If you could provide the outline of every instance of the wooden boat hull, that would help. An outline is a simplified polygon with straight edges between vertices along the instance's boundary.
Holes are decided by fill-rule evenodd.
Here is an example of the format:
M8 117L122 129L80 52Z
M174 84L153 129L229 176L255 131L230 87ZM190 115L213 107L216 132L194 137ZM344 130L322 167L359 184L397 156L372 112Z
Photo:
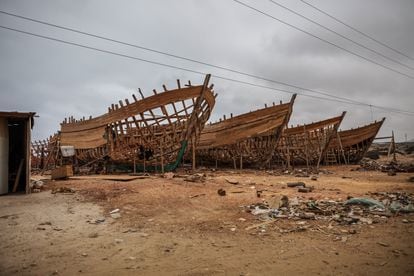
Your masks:
M343 164L356 164L363 158L365 154L368 150L380 129L385 119L384 117L382 120L368 125L353 129L341 131L339 131L337 136L333 138L329 145L329 149L336 157L339 162Z
M289 103L282 104L269 107L226 119L217 123L207 125L200 136L200 140L197 146L197 158L202 162L222 162L227 163L232 161L235 165L236 160L240 160L240 164L262 166L270 161L279 139L285 126L289 120L296 95L295 93Z
M187 148L188 142L192 139L197 140L215 105L215 95L211 86L207 86L211 75L207 75L203 85L194 86L190 84L183 88L178 80L178 89L168 90L164 87L165 92L157 93L154 89L154 95L145 98L139 89L142 99L138 100L133 94L134 101L130 103L127 99L109 107L108 112L96 118L84 119L77 121L72 118L66 120L61 124L60 139L60 144L74 146L76 151L76 157L83 163L93 162L95 160L106 159L118 163L134 163L138 169L146 166L146 170L153 168L158 168L165 171L175 169Z
M330 143L331 139L335 137L339 126L347 112L343 112L340 116L338 116L317 122L298 126L285 129L283 134L279 142L274 158L275 163L281 164L288 167L299 165L314 166L318 167L321 162Z

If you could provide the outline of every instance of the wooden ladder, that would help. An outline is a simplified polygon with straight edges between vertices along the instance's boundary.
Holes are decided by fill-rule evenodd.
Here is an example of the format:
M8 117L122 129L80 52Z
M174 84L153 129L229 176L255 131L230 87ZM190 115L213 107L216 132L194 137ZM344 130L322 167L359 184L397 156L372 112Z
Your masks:
M331 150L327 150L326 154L325 155L325 164L328 165L338 164L337 159L335 153Z

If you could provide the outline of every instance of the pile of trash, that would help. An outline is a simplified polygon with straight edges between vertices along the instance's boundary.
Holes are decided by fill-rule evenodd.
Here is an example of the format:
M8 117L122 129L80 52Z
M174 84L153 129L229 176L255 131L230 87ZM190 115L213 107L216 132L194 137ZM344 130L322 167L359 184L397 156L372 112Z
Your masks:
M362 171L379 171L388 173L403 172L414 172L414 164L409 164L392 161L384 163L382 163L372 160L363 158L360 162L360 168L355 169L353 170Z
M244 206L245 211L257 216L264 220L271 219L297 219L335 221L342 225L357 224L368 224L377 223L387 220L387 218L402 213L414 213L414 194L410 194L402 192L384 193L369 193L371 197L363 198L350 198L345 201L327 200L319 200L303 199L296 197L289 199L286 195L273 198L272 202L265 201L247 206Z
M45 186L44 182L41 180L37 180L31 179L30 182L30 188L32 193L36 193L41 191Z

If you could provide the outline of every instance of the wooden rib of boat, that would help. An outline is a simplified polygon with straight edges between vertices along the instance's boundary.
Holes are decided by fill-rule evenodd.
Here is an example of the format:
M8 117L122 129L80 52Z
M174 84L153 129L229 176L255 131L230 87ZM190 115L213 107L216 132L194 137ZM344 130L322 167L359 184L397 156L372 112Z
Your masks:
M58 154L57 147L58 149L59 138L57 134L53 134L49 138L42 140L33 141L31 144L31 166L32 170L42 171L48 169L53 168L55 165L57 160Z
M375 122L358 128L341 131L338 131L337 136L332 139L329 146L329 151L332 157L335 158L337 163L348 164L355 164L359 162L364 156L368 150L380 129L385 120L384 117L381 121Z
M248 164L252 164L261 166L269 162L271 158L284 128L289 120L296 95L295 93L289 102L283 104L275 105L233 117L221 119L219 122L207 125L202 132L197 148L197 158L202 162L232 162L236 167L236 159L240 161L240 168L243 163Z
M61 123L60 140L60 145L67 145L74 146L77 159L85 163L105 158L121 163L134 163L138 166L146 166L145 170L157 169L168 171L176 168L187 148L188 143L193 139L197 140L214 107L216 95L213 91L213 85L208 86L210 75L206 75L203 85L193 86L190 81L185 87L181 87L180 81L177 79L178 89L168 90L163 84L164 92L160 93L153 89L154 95L147 97L139 90L142 100L133 95L133 103L126 99L108 108L108 112L98 117L78 120L67 118Z
M324 156L331 140L331 139L335 137L339 126L347 112L344 112L339 116L334 117L316 122L302 125L285 129L277 147L274 160L278 163L285 165L288 167L296 165L314 166L318 167Z

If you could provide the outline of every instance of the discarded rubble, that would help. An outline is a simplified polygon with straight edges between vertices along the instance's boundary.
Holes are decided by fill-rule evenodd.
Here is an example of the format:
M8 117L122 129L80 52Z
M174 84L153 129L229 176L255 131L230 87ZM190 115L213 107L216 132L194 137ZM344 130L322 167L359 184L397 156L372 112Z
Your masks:
M53 194L60 193L67 194L71 194L75 193L75 190L71 188L67 187L59 187L57 188L53 188L51 192Z
M205 174L197 173L196 174L190 175L185 178L184 181L191 182L204 182L205 180L206 175Z
M217 192L218 194L218 195L222 196L226 196L226 191L224 189L220 188L220 190L219 188Z
M294 219L334 221L340 225L363 224L372 224L386 221L391 214L408 213L414 212L414 194L400 193L369 193L373 198L352 198L346 201L334 200L322 200L300 199L296 197L289 200L285 195L283 205L280 199L275 199L270 203L264 201L260 203L244 206L245 211L264 220L283 219ZM352 233L357 233L353 229Z

